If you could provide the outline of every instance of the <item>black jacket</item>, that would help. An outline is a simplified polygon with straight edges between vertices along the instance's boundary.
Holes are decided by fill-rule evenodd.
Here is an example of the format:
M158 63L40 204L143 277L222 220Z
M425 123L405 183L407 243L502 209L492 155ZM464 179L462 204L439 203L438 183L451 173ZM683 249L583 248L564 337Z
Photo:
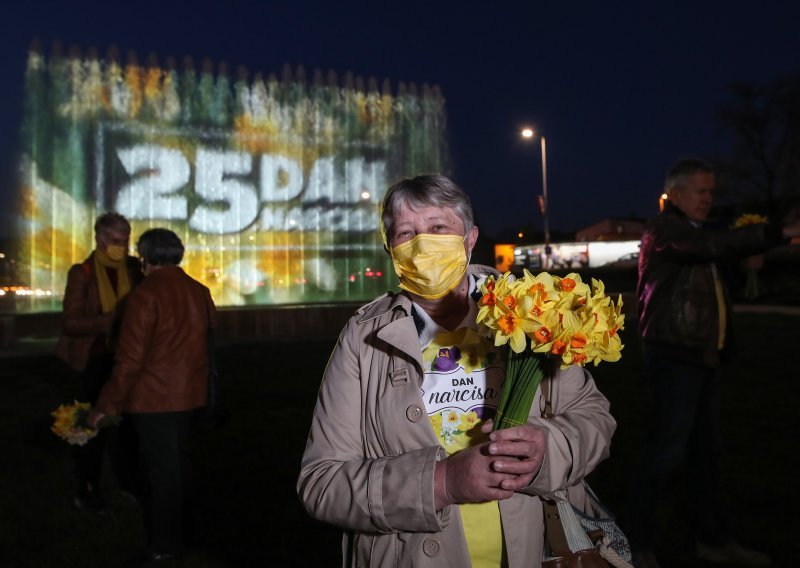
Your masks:
M781 242L780 228L769 224L752 225L734 229L711 229L695 226L679 209L667 203L664 211L648 222L642 237L639 261L639 280L637 289L640 331L646 351L683 361L713 367L720 363L718 307L711 264L742 258L762 252L768 247ZM730 302L723 282L727 325L725 347L730 348Z

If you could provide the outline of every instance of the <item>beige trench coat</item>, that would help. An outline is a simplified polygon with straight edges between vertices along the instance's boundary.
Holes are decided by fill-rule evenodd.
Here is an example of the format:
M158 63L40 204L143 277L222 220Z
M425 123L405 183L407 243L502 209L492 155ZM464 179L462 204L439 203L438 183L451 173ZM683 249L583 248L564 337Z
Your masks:
M325 371L296 488L305 508L314 518L343 528L343 567L469 567L471 563L457 505L435 511L433 473L436 461L446 456L430 424L420 392L423 373L421 348L411 313L411 300L403 294L387 294L359 309L343 329ZM609 413L609 404L587 371L575 367L556 373L551 391L556 415L550 421L539 418L540 397L537 392L529 422L549 431L544 465L530 486L500 504L509 568L538 566L542 557L543 541L542 503L538 497L579 483L607 455L616 423ZM573 503L584 497L570 493Z

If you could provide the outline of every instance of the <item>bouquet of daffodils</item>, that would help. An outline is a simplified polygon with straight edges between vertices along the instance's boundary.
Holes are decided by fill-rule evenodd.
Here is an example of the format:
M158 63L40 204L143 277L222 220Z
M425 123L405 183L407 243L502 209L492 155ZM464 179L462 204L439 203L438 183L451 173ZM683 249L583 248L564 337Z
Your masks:
M743 214L734 221L731 228L738 228L754 224L762 224L768 222L768 218L762 215L756 214Z
M89 428L86 422L91 408L91 404L74 401L72 405L61 405L51 413L55 420L51 430L71 445L78 445L82 446L97 435L99 428L115 424L119 421L118 417L110 416L105 416L100 422L97 429Z
M508 344L510 348L506 377L494 424L496 430L526 423L535 393L544 375L543 363L546 357L559 358L562 367L620 360L622 347L618 332L624 327L621 296L615 303L606 295L602 281L592 279L591 286L583 282L578 274L573 273L561 278L544 272L535 276L526 270L519 280L508 272L497 279L490 277L482 283L477 322L494 333L495 346Z
M746 278L744 292L745 299L753 300L759 297L760 293L759 289L758 272L763 265L764 259L762 255L754 255L745 260L744 264L746 271ZM768 223L768 218L762 215L749 213L741 215L732 223L731 228L738 228L756 224L763 224Z

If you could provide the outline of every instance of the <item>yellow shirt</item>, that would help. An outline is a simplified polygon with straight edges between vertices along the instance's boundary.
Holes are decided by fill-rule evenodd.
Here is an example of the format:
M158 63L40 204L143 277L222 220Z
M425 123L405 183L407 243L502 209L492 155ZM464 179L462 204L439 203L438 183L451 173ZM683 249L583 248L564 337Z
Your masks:
M463 327L453 332L440 331L423 351L425 374L422 386L422 395L433 428L442 445L451 455L468 447L485 442L487 438L480 430L481 423L493 415L498 403L505 374L505 362L501 351L495 348L490 338L480 336L471 328ZM473 568L500 568L503 555L503 535L498 501L459 505Z

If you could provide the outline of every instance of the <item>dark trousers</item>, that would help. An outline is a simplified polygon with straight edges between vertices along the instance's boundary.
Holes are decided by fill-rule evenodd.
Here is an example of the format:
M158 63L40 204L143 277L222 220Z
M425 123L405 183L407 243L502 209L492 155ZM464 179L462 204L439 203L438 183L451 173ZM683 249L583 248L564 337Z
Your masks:
M163 553L181 553L185 547L184 533L186 518L187 497L190 493L191 476L188 452L188 441L191 431L193 412L189 411L157 413L139 413L131 415L138 435L141 455L149 484L149 491L144 502L144 515L149 547L153 551Z
M112 428L102 428L91 442L83 446L75 446L73 450L76 475L80 491L85 491L87 483L96 489L100 483L105 450L108 448L109 460L120 488L125 491L135 495L139 493L137 437L129 417L123 416L119 425ZM95 405L103 387L110 377L114 365L113 355L106 354L102 356L89 358L86 369L81 373L82 393L81 400Z
M695 538L699 541L711 545L723 545L729 536L718 502L719 476L719 460L721 449L720 370L685 363L644 352L645 367L652 385L651 426L645 440L643 450L632 477L627 500L625 529L634 549L653 549L657 526L659 500L666 480L686 458L689 503L697 506L690 517Z

